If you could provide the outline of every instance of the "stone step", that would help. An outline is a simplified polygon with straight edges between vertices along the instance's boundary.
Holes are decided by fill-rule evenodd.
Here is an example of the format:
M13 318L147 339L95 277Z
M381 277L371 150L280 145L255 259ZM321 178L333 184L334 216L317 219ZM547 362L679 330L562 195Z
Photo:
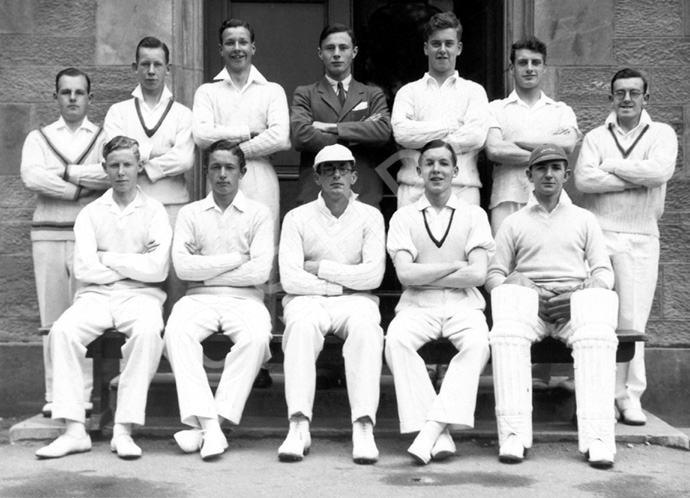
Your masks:
M535 422L571 423L575 414L575 398L573 394L563 389L555 388L546 391L533 393L533 418ZM245 406L244 418L261 417L287 417L287 409L284 392L284 374L272 372L273 386L267 389L254 389L250 395ZM149 390L147 406L147 415L153 417L168 417L179 418L179 409L173 374L168 372L158 373L155 376ZM325 418L331 419L348 418L350 411L346 387L337 387L329 389L316 390L314 405L314 420ZM485 375L480 378L475 416L477 420L495 420L495 399L493 393L493 381L491 376ZM377 418L381 420L388 419L397 421L398 415L393 379L390 374L383 374L381 381L381 392ZM115 411L116 392L119 378L115 378L111 383L111 408ZM209 383L214 391L220 379L220 373L213 372L209 374ZM565 377L553 377L552 386L556 384Z

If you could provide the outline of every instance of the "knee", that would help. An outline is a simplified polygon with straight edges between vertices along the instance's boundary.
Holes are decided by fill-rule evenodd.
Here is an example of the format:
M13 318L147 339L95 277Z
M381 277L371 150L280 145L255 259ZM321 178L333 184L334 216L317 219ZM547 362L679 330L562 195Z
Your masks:
M140 319L134 322L129 339L134 339L138 341L155 342L163 342L162 334L163 332L163 323L161 317L156 317L149 319Z
M463 341L463 347L470 351L483 354L488 354L489 350L489 346L488 335L486 332L482 333L476 332L478 333L469 334Z
M405 327L403 327L394 319L388 329L385 339L385 348L386 354L395 351L406 350L404 349L410 350L414 349L411 344L410 336L407 332Z
M584 327L592 325L615 330L617 326L618 316L618 297L615 292L604 289L584 289L573 293L571 300L571 324L575 330Z
M512 322L526 324L530 324L536 321L538 314L539 299L536 291L532 289L520 286L508 284L497 286L491 293L492 315L495 326L504 322Z

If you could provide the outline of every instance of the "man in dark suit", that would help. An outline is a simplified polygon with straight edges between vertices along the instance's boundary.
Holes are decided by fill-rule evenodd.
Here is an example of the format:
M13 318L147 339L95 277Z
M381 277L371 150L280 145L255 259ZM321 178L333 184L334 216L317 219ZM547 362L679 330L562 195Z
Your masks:
M352 63L357 54L358 49L353 31L345 25L335 24L325 27L320 36L318 54L324 65L325 77L311 85L297 87L295 92L290 112L292 141L301 153L299 188L296 204L301 205L316 199L320 188L313 180L313 165L315 156L323 147L337 143L347 146L352 152L356 161L359 180L352 188L359 196L360 201L378 208L382 195L382 182L376 171L376 150L386 145L391 135L390 115L383 92L378 87L368 86L356 81L352 76Z

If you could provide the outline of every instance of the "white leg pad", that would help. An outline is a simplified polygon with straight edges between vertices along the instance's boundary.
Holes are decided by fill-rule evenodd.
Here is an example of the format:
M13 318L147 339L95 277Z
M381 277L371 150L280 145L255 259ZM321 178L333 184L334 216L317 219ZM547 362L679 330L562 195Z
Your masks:
M615 425L614 402L616 365L615 360L618 341L615 334L618 310L618 299L614 292L601 289L588 289L574 294L571 303L571 314L573 333L571 340L573 351L580 452L586 453L594 440L600 439L611 452L615 454Z
M534 336L533 328L537 326L538 296L534 290L512 285L502 285L492 291L492 309L494 325L489 337L491 347L497 422L500 447L511 433L518 437L525 448L530 448L532 444L532 402L530 345Z

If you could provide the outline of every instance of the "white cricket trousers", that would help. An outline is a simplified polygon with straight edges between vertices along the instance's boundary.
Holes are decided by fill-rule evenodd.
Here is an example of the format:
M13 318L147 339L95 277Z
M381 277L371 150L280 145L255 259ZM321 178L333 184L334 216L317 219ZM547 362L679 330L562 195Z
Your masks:
M122 367L118 389L115 423L144 425L147 393L150 382L158 367L163 347L162 332L163 328L162 313L163 293L158 288L120 290L107 293L85 292L78 295L74 303L54 324L49 335L54 372L52 419L66 419L85 422L81 360L85 355L87 345L100 336L106 329L114 327L128 337L122 348Z
M505 284L494 289L491 294L494 325L489 335L491 350L499 444L503 444L509 435L516 434L525 448L532 446L532 398L530 345L550 335L566 343L573 351L579 443L579 450L585 454L594 440L600 440L615 454L615 416L612 402L615 384L615 358L618 341L615 333L618 313L618 296L612 291L601 289L587 289L574 292L571 298L571 320L563 324L549 324L538 317L538 295L535 290L520 286Z
M50 327L71 305L77 286L77 282L73 272L74 240L33 240L32 247L36 287L41 327ZM46 402L52 402L53 370L48 336L43 338L44 373L46 390L45 395ZM92 360L84 357L82 361L84 392L84 401L90 401L93 383Z
M196 428L201 428L198 417L216 419L220 416L234 424L240 423L245 404L261 365L270 358L271 318L266 308L262 302L225 295L189 295L180 299L174 307L166 327L165 336L166 352L174 373L182 422ZM226 357L222 374L214 399L203 364L203 350L201 342L213 334L220 331L234 343Z
M450 424L458 428L473 428L479 378L489 358L488 329L482 310L465 307L454 301L449 305L434 308L406 307L399 310L388 328L386 337L385 358L394 378L401 433L418 432L427 420ZM424 361L416 351L425 344L440 338L447 338L458 351L450 362L440 391L437 395L427 373Z
M657 282L660 247L658 238L653 236L605 231L604 234L615 275L615 289L619 297L620 303L618 325L619 329L631 329L644 333L652 305ZM634 358L629 362L617 364L616 387L615 397L617 406L621 410L632 408L641 409L641 397L647 387L643 342L636 342Z
M348 396L351 409L352 422L363 417L370 417L375 425L379 399L383 344L383 332L380 326L380 314L377 302L368 297L352 295L330 297L320 296L294 296L284 308L286 328L282 344L284 355L285 391L289 418L299 413L312 420L316 378L316 359L323 348L325 335L332 333L344 340L343 351Z

